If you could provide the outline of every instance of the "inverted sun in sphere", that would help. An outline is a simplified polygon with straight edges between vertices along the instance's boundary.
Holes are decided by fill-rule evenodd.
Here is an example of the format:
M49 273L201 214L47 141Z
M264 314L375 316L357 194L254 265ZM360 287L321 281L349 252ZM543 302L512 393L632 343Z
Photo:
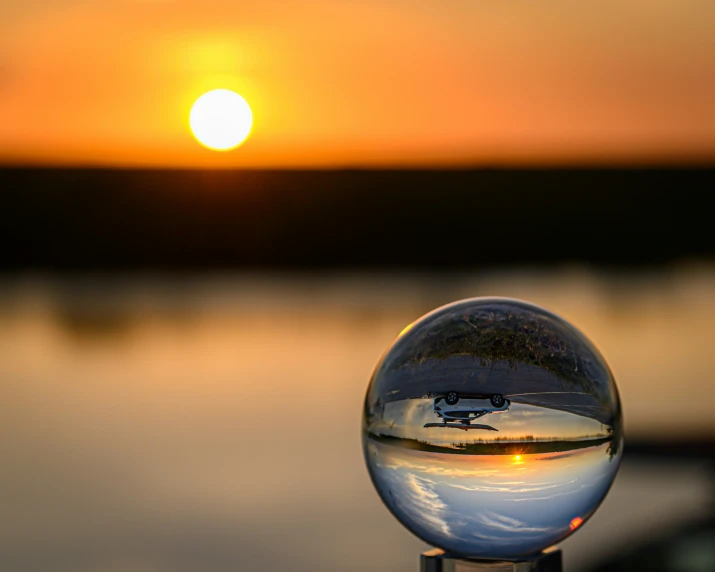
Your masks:
M218 151L228 151L242 144L250 134L253 123L253 117L251 109L243 97L232 91L224 89L218 89L206 93L199 97L192 107L189 118L190 127L192 132L198 141L207 148Z

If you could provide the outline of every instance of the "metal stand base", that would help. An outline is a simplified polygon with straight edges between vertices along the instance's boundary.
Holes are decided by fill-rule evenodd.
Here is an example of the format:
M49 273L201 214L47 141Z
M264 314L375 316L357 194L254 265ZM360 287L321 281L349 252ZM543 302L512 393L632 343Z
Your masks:
M421 555L420 572L562 572L562 554L560 550L553 548L543 552L527 560L519 561L496 561L463 559L446 553L440 549L436 549L425 552Z

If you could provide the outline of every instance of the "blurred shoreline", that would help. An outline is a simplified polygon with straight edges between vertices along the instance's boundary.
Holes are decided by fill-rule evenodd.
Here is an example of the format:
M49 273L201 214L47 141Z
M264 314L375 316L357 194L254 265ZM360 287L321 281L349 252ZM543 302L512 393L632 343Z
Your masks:
M517 266L585 264L602 268L648 268L672 264L684 259L715 260L715 239L708 209L699 208L715 187L715 168L688 168L388 170L242 170L224 171L196 170L0 169L0 212L4 213L0 272L172 272L369 270L466 271Z

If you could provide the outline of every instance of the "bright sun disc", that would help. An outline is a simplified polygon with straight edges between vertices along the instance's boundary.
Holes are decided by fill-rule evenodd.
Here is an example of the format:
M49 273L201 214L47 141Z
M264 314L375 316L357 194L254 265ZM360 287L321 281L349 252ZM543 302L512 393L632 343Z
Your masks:
M243 97L232 91L224 89L218 89L206 93L199 97L192 107L189 118L190 127L192 132L198 141L207 148L218 151L226 151L234 148L243 143L250 133L253 122L252 112L248 104Z

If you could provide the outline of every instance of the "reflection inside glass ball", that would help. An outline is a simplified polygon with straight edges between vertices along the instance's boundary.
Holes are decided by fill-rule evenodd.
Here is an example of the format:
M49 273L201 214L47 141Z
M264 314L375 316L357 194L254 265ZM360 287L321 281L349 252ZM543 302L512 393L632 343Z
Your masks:
M541 308L518 300L484 298L461 301L436 310L405 329L382 357L373 374L366 397L363 420L363 448L368 468L376 489L389 509L408 529L428 543L464 557L513 559L533 554L561 540L577 529L596 509L610 487L619 466L622 443L621 411L614 379L598 350L573 325Z

